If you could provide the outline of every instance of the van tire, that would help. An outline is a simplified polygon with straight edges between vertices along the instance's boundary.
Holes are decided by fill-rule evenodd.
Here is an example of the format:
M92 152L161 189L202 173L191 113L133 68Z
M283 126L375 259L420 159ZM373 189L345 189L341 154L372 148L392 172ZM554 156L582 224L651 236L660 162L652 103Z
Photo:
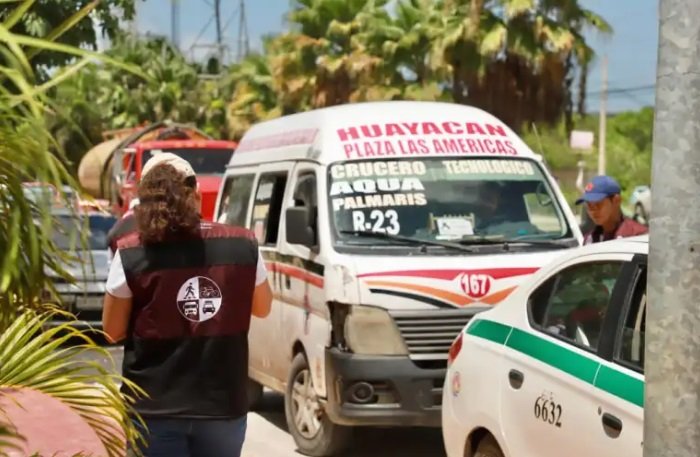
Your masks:
M476 451L473 457L504 457L504 455L493 436L487 435L480 441Z
M309 431L299 430L295 421L295 416L297 409L297 402L293 399L294 387L305 379L307 383L311 383L310 370L304 353L298 353L293 360L288 377L284 400L286 421L290 433L294 439L300 453L313 457L331 457L339 455L346 449L350 442L352 429L332 423L325 413L321 412L319 430L311 437Z
M263 386L257 382L250 378L249 377L246 386L247 390L248 408L251 412L255 410L260 406L263 394Z

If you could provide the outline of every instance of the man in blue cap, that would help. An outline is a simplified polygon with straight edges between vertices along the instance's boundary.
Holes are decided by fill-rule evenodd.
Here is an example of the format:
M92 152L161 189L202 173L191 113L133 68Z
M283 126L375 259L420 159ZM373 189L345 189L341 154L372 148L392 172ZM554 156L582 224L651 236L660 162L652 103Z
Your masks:
M588 214L595 225L594 229L585 236L584 244L590 244L619 238L636 236L648 233L648 228L623 215L621 208L621 189L616 180L608 176L596 176L586 185L584 194L576 201L577 205L585 203Z

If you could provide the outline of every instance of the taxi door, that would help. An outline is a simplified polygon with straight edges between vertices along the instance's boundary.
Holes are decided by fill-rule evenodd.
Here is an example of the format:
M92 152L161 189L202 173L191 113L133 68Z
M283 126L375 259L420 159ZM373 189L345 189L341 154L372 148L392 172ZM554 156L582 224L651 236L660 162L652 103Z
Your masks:
M598 392L598 405L600 422L593 441L600 446L595 455L641 457L643 452L644 346L646 307L646 281L647 277L646 256L639 255L632 261L632 282L627 295L630 299L620 310L616 325L609 330L616 336L610 345L612 350L609 357L604 357L594 385Z
M620 280L625 263L631 256L612 257L608 254L587 256L570 261L532 291L528 301L528 325L514 329L505 344L504 361L504 386L502 390L501 413L502 426L509 448L518 455L544 457L587 457L600 454L598 445L593 438L600 427L597 394L594 383L601 360L598 350L608 309L617 306L617 297L624 293Z

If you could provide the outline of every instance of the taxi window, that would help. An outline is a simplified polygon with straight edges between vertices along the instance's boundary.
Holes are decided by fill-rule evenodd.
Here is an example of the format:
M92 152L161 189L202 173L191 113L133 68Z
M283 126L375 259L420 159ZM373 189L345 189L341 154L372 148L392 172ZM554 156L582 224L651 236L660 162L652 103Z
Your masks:
M566 268L540 286L529 299L528 306L532 326L539 330L589 350L597 350L600 334L613 290L620 273L622 262L592 262L580 264Z
M646 289L647 283L647 275L646 266L639 268L637 279L629 308L623 321L618 346L618 351L615 361L631 369L643 372L644 366L645 328L647 297Z

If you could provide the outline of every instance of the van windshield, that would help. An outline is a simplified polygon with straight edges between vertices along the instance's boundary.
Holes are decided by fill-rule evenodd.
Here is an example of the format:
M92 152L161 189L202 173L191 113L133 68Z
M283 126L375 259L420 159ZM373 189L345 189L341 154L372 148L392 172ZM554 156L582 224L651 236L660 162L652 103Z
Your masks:
M572 236L562 210L539 165L534 160L491 158L457 159L420 159L351 161L333 164L329 169L329 199L336 240L341 243L391 243L391 237L356 237L357 232L373 232L430 241L460 241L486 237L505 240L552 240Z

